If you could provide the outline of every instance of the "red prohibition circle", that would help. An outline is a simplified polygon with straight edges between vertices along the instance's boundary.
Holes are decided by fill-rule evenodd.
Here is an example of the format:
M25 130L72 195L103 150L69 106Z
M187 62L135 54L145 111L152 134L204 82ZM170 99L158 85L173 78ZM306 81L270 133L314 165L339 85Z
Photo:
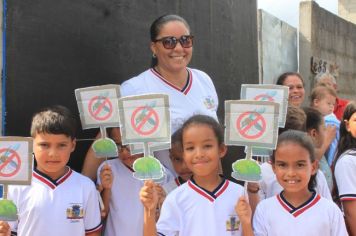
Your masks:
M254 99L256 101L263 101L264 99L268 99L267 100L272 102L274 101L273 97L270 96L266 94L259 94L261 95L257 95Z
M21 160L17 152L11 149L7 148L2 148L4 149L0 149L0 160L4 155L1 154L4 153L10 153L7 158L0 166L0 176L5 177L11 177L17 174L19 171L21 167ZM9 164L10 164L13 159L17 160L17 167L12 172L8 173L3 173L3 169Z
M95 119L101 121L105 120L111 116L113 111L112 105L110 100L108 98L100 96L95 96L89 101L88 108L89 114ZM99 114L103 109L106 104L108 104L109 108L109 110L106 115L99 116ZM94 112L93 108L93 103L100 99L102 99L102 100L99 106Z
M266 129L266 122L264 118L260 113L252 111L248 111L243 113L237 118L236 125L237 130L244 138L251 139L256 139L262 136ZM255 124L259 122L259 120L262 124L262 130L253 135L248 134L248 131L255 126ZM245 116L248 119L251 114L256 118L252 120L251 121L247 126L243 127L241 127L241 123L245 120Z
M131 124L133 128L138 134L146 136L151 134L156 131L159 125L159 117L157 113L153 108L146 106L142 106L137 108L133 111L131 118ZM143 127L148 121L148 120L152 115L157 123L150 129L145 131L144 132ZM137 125L135 122L135 119L137 115L139 112L145 110L143 109L147 109L149 111L148 112Z

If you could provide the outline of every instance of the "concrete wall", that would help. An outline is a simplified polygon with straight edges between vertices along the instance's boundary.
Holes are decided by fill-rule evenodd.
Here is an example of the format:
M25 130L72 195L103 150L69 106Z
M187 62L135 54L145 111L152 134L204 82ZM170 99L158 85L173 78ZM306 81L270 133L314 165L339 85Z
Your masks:
M339 0L338 5L338 13L340 17L344 18L344 19L356 24L356 1L354 0Z
M299 43L299 70L306 81L306 91L309 94L311 88L314 84L315 73L311 72L311 61L312 57L316 57L324 61L328 62L327 70L336 75L339 89L338 93L340 97L351 99L356 99L355 95L356 85L356 25L349 22L333 14L322 8L315 2L300 2Z
M259 58L259 74L260 82L266 84L274 84L281 73L288 71L297 71L298 67L297 46L297 29L262 10L258 10L258 36Z

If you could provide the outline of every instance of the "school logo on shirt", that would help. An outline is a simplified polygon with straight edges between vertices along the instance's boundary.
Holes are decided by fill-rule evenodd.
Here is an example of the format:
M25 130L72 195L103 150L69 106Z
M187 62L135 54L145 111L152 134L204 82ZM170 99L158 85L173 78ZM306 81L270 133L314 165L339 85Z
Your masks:
M236 215L230 215L227 221L226 222L226 231L228 231L232 232L237 231L239 230L240 222L237 217Z
M216 103L212 97L210 96L206 97L205 97L203 102L207 109L212 110L216 110Z
M84 211L82 206L80 205L82 204L72 204L67 208L66 213L67 219L75 220L76 219L82 219L84 216Z

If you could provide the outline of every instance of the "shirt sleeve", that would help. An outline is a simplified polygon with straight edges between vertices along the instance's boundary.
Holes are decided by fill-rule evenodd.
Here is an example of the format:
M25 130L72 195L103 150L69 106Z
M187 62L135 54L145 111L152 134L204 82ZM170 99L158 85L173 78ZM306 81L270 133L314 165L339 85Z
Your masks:
M356 200L356 156L350 155L345 155L338 160L336 164L335 171L335 177L338 189L339 195L341 201L354 200Z
M326 178L323 172L319 170L317 172L316 179L317 183L316 187L316 191L323 197L329 199L327 200L332 200L332 198L330 190L328 186Z
M88 192L88 197L85 208L84 217L85 232L88 233L96 232L96 231L100 230L102 226L101 221L100 207L99 206L98 192L92 182L88 182L91 184L87 187L91 189Z
M335 205L334 210L333 218L333 222L329 222L335 227L331 227L332 233L331 231L331 236L348 235L344 219L343 215L340 209Z
M172 236L179 235L180 223L181 218L180 217L180 213L178 207L178 203L177 205L174 201L173 195L168 195L166 199L163 204L160 215L160 217L157 223L157 231L159 235Z

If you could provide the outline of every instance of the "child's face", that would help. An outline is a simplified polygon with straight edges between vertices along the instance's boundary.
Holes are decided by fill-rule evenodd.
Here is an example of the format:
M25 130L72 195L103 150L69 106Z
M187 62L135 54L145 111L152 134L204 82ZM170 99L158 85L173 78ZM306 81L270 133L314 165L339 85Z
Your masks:
M110 133L110 138L114 140L117 145L119 153L119 158L122 162L124 164L132 168L134 161L139 158L143 156L142 154L136 155L131 155L130 150L128 145L122 145L121 140L121 132L119 128L113 128Z
M181 146L179 144L175 143L176 144L172 144L172 148L171 148L169 153L171 161L175 171L179 177L180 176L184 181L186 181L191 178L192 173L185 163L183 157L183 150Z
M327 95L323 98L319 99L315 99L313 102L313 106L324 116L331 114L333 112L336 101L336 97L333 96L329 94L325 94Z
M349 120L345 120L345 123L346 129L352 136L352 137L356 138L356 112L354 113L353 113Z
M183 132L183 154L184 160L187 166L193 173L195 177L216 177L219 173L219 163L220 159L226 154L226 145L219 145L217 139L213 130L208 125L202 124L193 124L185 129Z
M311 177L316 171L316 162L311 163L309 152L303 147L296 143L291 142L287 142L279 145L276 150L275 155L275 161L272 165L274 171L277 179L279 183L283 188L286 193L303 193L308 192L308 184Z
M315 148L319 148L323 145L325 137L325 129L326 129L325 125L324 120L321 121L323 122L319 125L318 130L313 129L307 133L312 137L313 142Z
M59 178L64 175L66 170L66 166L69 160L71 153L75 150L76 141L69 137L63 134L55 134L41 133L37 133L33 140L33 146L35 158L37 162L37 169L47 175L54 180Z

